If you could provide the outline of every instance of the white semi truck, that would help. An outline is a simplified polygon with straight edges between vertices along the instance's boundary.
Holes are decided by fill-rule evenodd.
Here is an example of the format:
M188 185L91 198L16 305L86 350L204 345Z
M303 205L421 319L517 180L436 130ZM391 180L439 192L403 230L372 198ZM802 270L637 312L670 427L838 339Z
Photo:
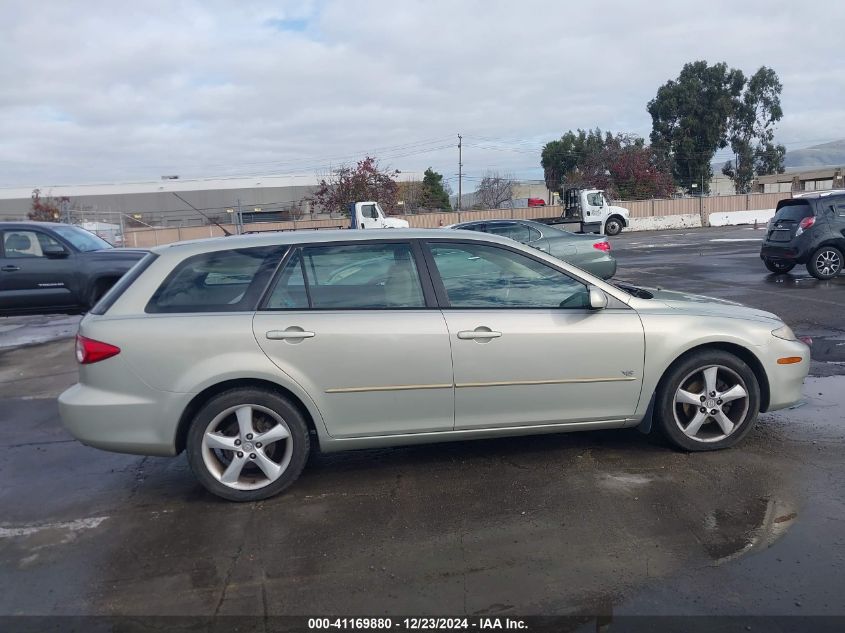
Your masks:
M355 229L377 229L400 228L409 228L409 222L398 218L387 217L383 211L379 203L374 201L349 203L350 223L350 228Z

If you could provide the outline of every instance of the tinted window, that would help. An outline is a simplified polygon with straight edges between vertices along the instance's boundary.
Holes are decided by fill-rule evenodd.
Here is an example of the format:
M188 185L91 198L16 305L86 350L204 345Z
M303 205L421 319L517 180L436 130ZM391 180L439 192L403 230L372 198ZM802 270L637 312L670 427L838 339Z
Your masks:
M206 253L190 257L178 265L157 290L147 306L146 312L227 312L252 310L285 249L277 246L268 247L239 249Z
M582 308L588 306L588 294L586 286L563 273L523 255L506 249L474 244L435 244L431 245L432 254L452 308Z
M524 225L516 223L505 223L501 224L490 224L487 232L494 234L503 236L521 242L527 242L532 241L531 235L528 227Z
M775 216L774 220L786 220L798 222L802 219L813 215L812 207L805 201L799 202L792 202L779 208Z
M17 231L6 231L3 236L5 253L5 257L10 258L37 258L44 257L44 250L65 250L63 246L57 241L51 237L43 233L34 231L16 230Z
M84 229L78 227L58 225L52 229L61 237L68 241L78 250L84 252L106 249L112 249L113 246L98 236Z
M299 251L301 273L296 272L294 264L287 264L267 302L267 309L295 309L309 306L315 309L358 309L423 308L425 304L421 283L409 244L386 243L353 245L304 247ZM306 304L302 300L302 293L298 287L304 280L307 285Z

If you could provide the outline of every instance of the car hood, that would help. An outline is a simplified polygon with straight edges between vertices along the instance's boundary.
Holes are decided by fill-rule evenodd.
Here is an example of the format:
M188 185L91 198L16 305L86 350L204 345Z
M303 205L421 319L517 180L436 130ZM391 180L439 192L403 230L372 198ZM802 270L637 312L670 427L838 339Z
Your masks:
M150 251L142 249L116 248L112 249L105 249L85 252L84 255L90 259L107 261L122 260L126 260L137 261L146 255Z
M387 227L396 228L410 228L409 221L396 218L386 217L384 222Z
M629 209L617 206L610 206L608 210L610 214L611 213L616 213L621 215L625 217L629 216L630 212Z
M682 292L648 288L642 288L653 295L652 299L643 302L658 310L667 307L671 309L697 315L749 319L763 321L781 322L781 318L772 313L745 306L739 303L727 300L706 296Z

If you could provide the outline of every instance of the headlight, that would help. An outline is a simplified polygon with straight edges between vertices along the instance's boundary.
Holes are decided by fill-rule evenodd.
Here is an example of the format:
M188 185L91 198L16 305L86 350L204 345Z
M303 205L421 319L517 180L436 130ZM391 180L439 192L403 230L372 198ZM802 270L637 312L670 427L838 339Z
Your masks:
M798 340L794 333L789 326L785 325L777 329L772 330L771 334L776 337L784 340L791 341L796 341Z

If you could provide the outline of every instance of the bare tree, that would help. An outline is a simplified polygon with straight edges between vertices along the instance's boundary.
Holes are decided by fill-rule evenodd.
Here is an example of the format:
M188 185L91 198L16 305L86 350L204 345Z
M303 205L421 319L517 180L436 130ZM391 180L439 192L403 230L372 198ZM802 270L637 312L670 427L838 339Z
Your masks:
M510 174L502 174L488 171L482 179L475 192L476 199L482 208L493 209L501 208L506 203L510 202L513 197L513 189L514 177Z

